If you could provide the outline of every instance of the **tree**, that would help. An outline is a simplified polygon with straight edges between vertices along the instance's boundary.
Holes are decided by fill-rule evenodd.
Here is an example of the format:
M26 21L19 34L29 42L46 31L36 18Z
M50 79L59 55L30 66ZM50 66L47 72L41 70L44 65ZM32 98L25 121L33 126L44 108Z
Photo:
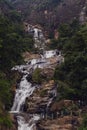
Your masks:
M65 58L64 63L63 63L59 66L56 68L54 76L55 81L58 83L58 93L60 93L61 97L62 98L76 100L81 100L83 102L87 103L87 89L86 85L87 75L87 50L86 52L87 44L87 36L86 38L87 32L87 25L79 27L79 29L75 30L75 33L72 33L71 38L69 35L65 34L60 37L61 40L61 37L66 39L66 41L61 41L65 44L62 44L62 50L65 56ZM63 31L62 32L63 34Z
M38 84L42 82L41 71L41 69L37 68L36 68L33 73L32 76L33 82L37 83Z

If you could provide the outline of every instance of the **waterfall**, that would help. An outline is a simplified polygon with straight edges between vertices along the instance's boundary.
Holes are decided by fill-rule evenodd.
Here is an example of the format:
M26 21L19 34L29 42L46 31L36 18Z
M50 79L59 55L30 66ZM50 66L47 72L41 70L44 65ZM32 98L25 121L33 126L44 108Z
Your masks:
M16 93L13 106L11 110L11 111L16 112L20 112L21 108L21 106L25 103L25 99L31 95L35 89L34 85L32 88L32 84L27 81L26 76L28 75L24 75L20 83L19 87L16 91Z
M33 118L28 121L30 122L26 122L24 118L25 117L19 116L17 117L18 123L18 130L33 130L35 125L35 122L39 120L40 119L39 116L35 116L35 114Z
M29 65L28 63L24 65L18 66L13 67L12 70L17 70L22 73L23 73L23 76L19 84L19 86L16 90L16 92L13 104L11 111L11 113L16 114L18 123L18 130L33 130L34 125L35 127L35 123L38 119L39 120L40 117L37 115L32 116L32 118L26 121L24 117L22 117L24 116L19 114L22 113L22 108L24 104L27 97L31 96L34 91L36 88L36 86L29 82L28 82L26 78L27 78L28 74L29 74L31 69L33 70L38 67L38 68L42 68L47 66L47 63L45 59L31 59L33 60L29 61Z
M44 56L45 58L49 58L57 55L56 50L51 50L49 51L44 51Z
M48 59L52 57L57 57L57 50L52 50L50 51L44 51L43 56L42 54L41 58L35 59L33 59L29 61L24 65L16 66L11 69L14 70L21 72L23 75L23 76L19 84L18 83L18 88L16 90L15 96L12 108L11 109L11 113L12 113L17 117L18 125L18 130L34 130L35 125L36 123L40 118L40 116L38 115L32 115L31 119L27 114L27 118L29 119L26 119L23 113L23 111L22 107L24 106L26 98L28 97L28 98L32 95L34 91L34 90L38 87L32 84L32 83L27 81L27 76L33 72L36 68L45 68L50 66L50 63ZM37 38L41 41L43 41L44 37L42 31L35 28L34 31L34 39L37 40ZM49 106L52 101L52 100L53 99L49 100L48 105ZM40 45L43 49L43 45L44 44Z

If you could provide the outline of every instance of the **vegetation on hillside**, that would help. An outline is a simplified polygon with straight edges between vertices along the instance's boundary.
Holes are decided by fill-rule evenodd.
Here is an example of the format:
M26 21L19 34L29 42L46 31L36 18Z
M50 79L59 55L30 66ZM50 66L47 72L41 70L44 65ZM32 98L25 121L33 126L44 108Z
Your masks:
M61 48L64 55L65 59L64 63L63 63L59 66L56 68L54 76L55 81L58 83L58 93L61 95L57 98L69 99L74 100L79 100L84 103L87 104L87 36L87 25L80 26L77 22L75 22L70 25L66 25L66 24L61 26L60 29L60 37L58 42L57 43L57 47Z
M50 48L54 49L59 48L57 49L62 50L63 55L64 53L65 61L60 66L58 65L55 70L54 79L57 84L58 84L58 89L57 87L58 93L57 100L66 99L68 99L76 101L80 101L81 105L87 105L87 26L86 24L81 26L78 21L74 20L70 25L64 24L60 26L58 30L60 35L59 39L55 40L53 39L51 45L50 43ZM10 79L10 72L11 68L17 64L20 64L24 62L22 57L22 53L27 50L29 51L33 51L34 50L33 45L33 41L32 37L29 37L29 35L24 33L23 27L21 19L21 14L16 12L17 11L12 10L7 13L3 13L3 9L0 13L0 126L4 125L10 128L12 125L7 112L10 109L11 105L12 97L11 90L12 82ZM50 13L50 10L46 10L49 11L44 13L48 13L46 17L41 14L43 14L42 11L39 15L38 10L43 10L46 9L46 5L50 6L49 1L46 1L49 3L46 3L40 5L39 3L39 8L34 6L35 7L33 8L37 10L37 13L33 15L33 20L37 22L37 24L39 20L39 23L46 27L53 28L55 29L57 22L51 21L51 16L55 16L52 14L56 14L54 12ZM32 78L33 81L38 84L38 83L42 83L43 79L40 69L36 69L33 73ZM83 126L82 124L81 130L86 129L87 125L85 125L87 121L87 116L83 121ZM50 0L51 4L51 6L54 1L54 6L60 2L61 2L61 0L57 1ZM5 1L5 5L10 4L5 0ZM42 93L42 97L46 93L45 91ZM65 2L62 6L64 7L66 6ZM27 11L30 12L27 9L26 13L27 15ZM0 1L1 2L3 3L3 0ZM32 13L31 15L30 19L32 17ZM35 17L36 15L36 21L35 19L34 15ZM58 10L56 10L57 14ZM42 18L38 17L42 16ZM46 25L43 24L46 23ZM5 116L6 118L3 117Z
M78 18L79 18L80 14L82 9L85 5L86 0L78 0L80 1L76 0L14 0L16 1L10 0L12 1L15 8L20 12L21 12L23 19L31 24L33 23L34 24L39 24L49 33L47 34L53 33L55 29L57 29L58 26L62 23L70 23L73 19Z
M3 9L0 14L0 129L3 126L9 127L9 129L12 125L7 111L10 110L12 103L12 94L11 92L13 83L12 78L10 80L10 72L12 67L18 64L20 64L24 62L22 57L22 53L26 51L32 51L34 47L33 46L33 41L32 37L31 37L27 34L25 34L20 14L13 10L9 10L8 13L4 13ZM3 4L3 8L4 6L8 7L7 10L9 9L8 5L6 1L0 1L0 7L2 7L2 2Z

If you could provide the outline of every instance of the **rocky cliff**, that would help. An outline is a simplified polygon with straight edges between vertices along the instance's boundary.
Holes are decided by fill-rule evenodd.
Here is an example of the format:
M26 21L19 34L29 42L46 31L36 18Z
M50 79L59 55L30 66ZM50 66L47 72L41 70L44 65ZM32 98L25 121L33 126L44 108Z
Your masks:
M68 23L72 21L72 20L80 17L81 19L81 15L80 14L83 9L84 5L86 9L85 3L86 5L86 0L73 0L75 1L71 0L44 0L46 1L42 0L43 1L37 0L26 0L28 1L24 0L15 0L17 1L12 1L14 6L23 16L24 20L28 21L30 23L37 24L37 23L43 26L47 30L48 28L48 30L57 28L61 23L65 23L66 22Z

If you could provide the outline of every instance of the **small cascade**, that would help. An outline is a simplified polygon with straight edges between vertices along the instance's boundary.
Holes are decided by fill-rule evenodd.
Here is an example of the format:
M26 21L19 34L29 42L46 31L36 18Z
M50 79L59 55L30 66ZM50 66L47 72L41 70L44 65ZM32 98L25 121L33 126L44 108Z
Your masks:
M35 42L34 46L36 47L34 48L38 48L40 50L44 50L45 46L45 42L46 40L44 36L43 32L40 27L37 27L30 25L29 26L27 29L30 35L31 34L32 34Z
M44 56L45 58L49 58L53 57L57 55L57 50L52 50L48 51L44 51Z
M16 66L13 68L11 69L14 70L18 71L24 74L23 75L23 76L19 84L19 86L16 90L16 92L13 105L11 111L11 113L16 114L18 123L18 130L33 130L36 121L39 120L40 117L38 116L34 116L36 115L32 116L32 117L29 121L29 122L25 120L25 118L19 114L23 112L22 109L22 108L24 105L26 98L32 95L33 91L35 90L37 86L36 86L31 83L26 80L28 79L26 79L29 74L30 72L31 74L31 69L33 70L38 67L38 68L42 68L47 66L48 63L47 62L45 59L34 59L30 61L29 60L29 65L28 63L24 65Z
M20 112L21 108L25 102L25 99L31 95L35 89L35 86L32 87L32 84L27 81L26 76L28 75L24 75L20 83L19 87L16 91L16 93L13 106L11 110L11 111L15 112L13 111L18 112Z
M30 75L31 69L33 71L34 70L38 67L39 68L43 68L49 65L49 61L48 63L46 59L40 59L42 58L38 59L31 59L33 60L29 61L29 65L27 62L27 64L13 67L12 70L16 70L17 72L17 70L22 73L24 74L24 75L21 80L19 86L18 90L17 88L16 91L16 92L13 105L11 111L12 112L16 112L14 113L20 112L21 108L25 102L25 99L31 95L32 95L33 91L35 90L36 86L34 86L29 82L28 82L26 78L28 75L29 73Z
M27 119L27 122L23 116L19 116L17 117L18 123L18 130L33 130L35 126L35 123L41 118L39 116L35 115L34 114L33 118L32 118L28 121Z

